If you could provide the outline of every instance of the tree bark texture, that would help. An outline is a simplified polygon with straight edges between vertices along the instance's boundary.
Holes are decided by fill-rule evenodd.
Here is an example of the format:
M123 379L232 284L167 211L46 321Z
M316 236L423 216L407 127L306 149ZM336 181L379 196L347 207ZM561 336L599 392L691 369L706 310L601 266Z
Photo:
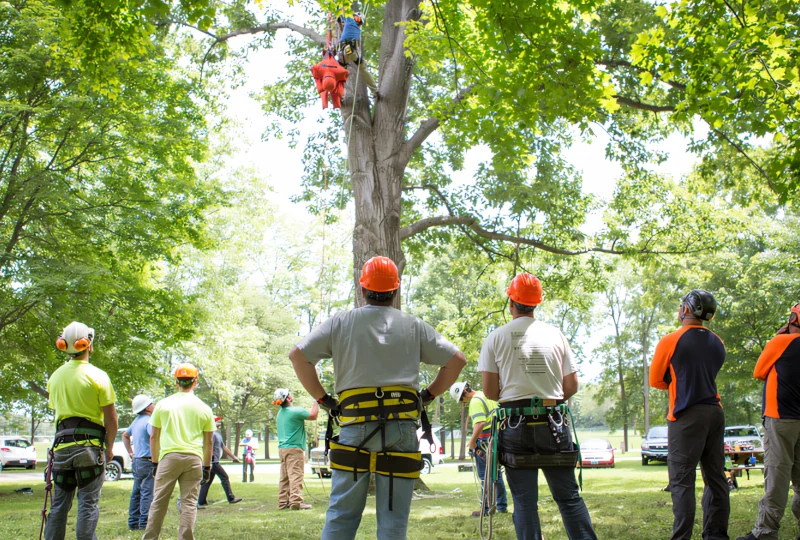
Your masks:
M378 73L379 97L375 98L371 108L366 86L357 76L357 66L351 65L342 108L343 127L348 148L348 161L355 206L355 222L353 234L353 273L356 290L361 290L358 282L363 264L374 255L388 256L396 263L401 274L406 263L400 244L401 188L405 167L400 157L405 140L407 107L414 61L405 55L405 30L398 22L419 19L419 0L388 0L385 10ZM355 294L356 306L364 305L360 294ZM399 294L395 298L395 306L399 307Z

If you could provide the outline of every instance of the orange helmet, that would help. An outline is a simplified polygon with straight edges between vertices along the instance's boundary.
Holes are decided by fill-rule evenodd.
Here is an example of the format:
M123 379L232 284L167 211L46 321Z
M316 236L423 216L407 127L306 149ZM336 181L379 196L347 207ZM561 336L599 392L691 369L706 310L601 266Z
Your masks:
M796 323L800 322L800 303L796 303L791 309L790 316L790 323L792 322Z
M196 378L198 375L198 369L190 363L182 363L175 368L174 377L177 378Z
M395 264L390 258L382 256L377 256L368 260L364 265L360 280L360 285L369 291L380 292L387 292L395 290L400 287L400 280L398 274L398 270Z
M539 305L542 301L542 287L538 278L528 273L520 273L512 281L506 292L509 298L516 303L527 306L534 306Z

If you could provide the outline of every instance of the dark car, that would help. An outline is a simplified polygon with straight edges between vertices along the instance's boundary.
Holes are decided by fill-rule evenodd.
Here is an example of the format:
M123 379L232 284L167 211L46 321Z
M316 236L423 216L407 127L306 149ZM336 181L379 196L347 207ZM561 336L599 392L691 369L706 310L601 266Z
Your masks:
M647 465L649 461L667 461L668 449L667 426L656 426L650 428L649 432L643 436L644 440L641 445L642 465Z

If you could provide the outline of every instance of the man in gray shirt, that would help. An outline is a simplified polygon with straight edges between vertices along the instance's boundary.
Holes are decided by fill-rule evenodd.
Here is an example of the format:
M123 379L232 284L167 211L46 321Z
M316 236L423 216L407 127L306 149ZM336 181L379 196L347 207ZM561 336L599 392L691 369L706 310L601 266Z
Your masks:
M388 257L373 257L364 266L360 280L365 306L336 314L310 333L293 348L289 355L297 375L306 390L332 415L340 415L341 430L337 441L331 444L332 482L330 501L322 536L322 540L336 540L355 537L366 502L370 476L354 461L352 467L337 467L336 459L357 460L359 452L351 452L356 448L381 456L388 451L411 455L420 449L416 433L419 401L426 405L449 388L457 379L466 362L464 354L426 323L392 307L393 298L400 285L397 267ZM378 466L376 477L376 506L378 539L405 539L415 476L413 471L385 473ZM336 391L343 407L321 385L315 367L321 360L333 358ZM418 393L420 363L440 366L439 372L428 388ZM383 413L392 407L401 412Z
M197 504L198 508L203 508L207 507L207 495L215 476L219 476L223 488L230 504L235 504L242 501L242 498L238 498L233 494L230 483L228 474L221 465L219 461L224 451L235 463L241 462L225 445L220 430L222 417L216 415L215 419L216 429L213 434L213 450L210 479L207 483L202 484Z

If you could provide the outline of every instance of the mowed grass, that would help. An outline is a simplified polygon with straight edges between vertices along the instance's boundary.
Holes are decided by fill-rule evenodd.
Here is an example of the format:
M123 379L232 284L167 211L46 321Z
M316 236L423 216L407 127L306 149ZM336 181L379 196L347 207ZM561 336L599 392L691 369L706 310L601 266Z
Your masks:
M638 453L620 456L616 469L585 470L583 495L592 517L599 539L664 539L670 536L672 519L670 494L661 490L667 483L667 465L658 463L642 467ZM236 505L228 505L218 481L212 487L209 497L212 507L199 511L195 531L197 539L318 539L324 522L329 483L307 474L307 501L315 506L311 511L277 511L277 475L261 474L255 483L241 484L232 474L234 493L246 500ZM446 540L478 538L478 520L469 516L478 507L472 473L460 473L452 468L439 467L423 478L433 491L413 501L408 538L421 540L438 539ZM30 473L30 482L0 484L0 538L37 538L43 495L42 472ZM123 480L104 485L98 534L99 539L134 539L142 535L127 531L127 510L132 480ZM750 480L740 479L740 490L732 492L730 532L732 539L752 529L763 488L761 472L754 472ZM550 496L541 474L539 510L545 536L549 540L566 538L556 504ZM369 498L358 539L375 539L374 498ZM495 517L495 539L515 539L511 514ZM175 493L164 527L163 538L176 538L178 515L174 505ZM784 518L781 538L794 539L799 532L788 510ZM17 494L13 489L33 486L34 496ZM74 537L75 510L73 506L67 538ZM701 538L701 517L698 513L695 537ZM702 491L697 488L698 506Z

